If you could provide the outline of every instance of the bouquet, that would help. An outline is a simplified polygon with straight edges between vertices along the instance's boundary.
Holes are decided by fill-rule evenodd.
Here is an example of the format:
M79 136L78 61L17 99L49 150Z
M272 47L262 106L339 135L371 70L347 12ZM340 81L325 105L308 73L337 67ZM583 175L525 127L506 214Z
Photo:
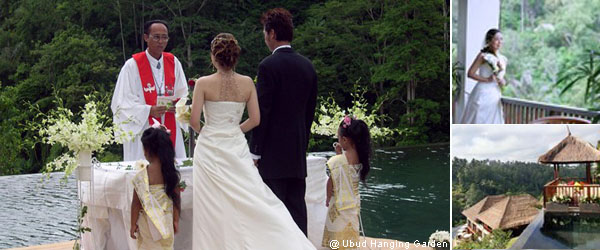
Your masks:
M486 63L491 67L494 75L496 75L499 73L500 69L499 65L498 67L499 60L500 59L496 56L490 53L484 53L483 58Z
M191 107L190 105L186 105L186 103L188 99L187 97L182 97L175 105L176 112L175 116L176 120L182 123L189 124L191 116Z

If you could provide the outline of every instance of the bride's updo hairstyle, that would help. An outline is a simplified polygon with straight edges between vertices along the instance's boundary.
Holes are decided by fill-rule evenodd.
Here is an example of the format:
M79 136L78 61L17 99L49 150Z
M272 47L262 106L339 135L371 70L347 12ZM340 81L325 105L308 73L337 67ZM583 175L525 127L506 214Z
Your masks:
M220 33L212 40L211 45L211 53L214 57L216 62L221 66L227 69L231 69L237 64L241 49L238 44L238 42L232 34L228 33Z
M491 28L493 29L488 30L485 37L485 43L483 49L480 51L483 53L494 53L491 49L489 45L492 40L497 33L501 33L499 29Z

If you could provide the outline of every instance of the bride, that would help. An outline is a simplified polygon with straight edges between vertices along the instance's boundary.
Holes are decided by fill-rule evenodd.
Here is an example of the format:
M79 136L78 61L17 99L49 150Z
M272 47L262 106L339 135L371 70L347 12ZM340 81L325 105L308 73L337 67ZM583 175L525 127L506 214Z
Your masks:
M507 63L507 59L499 53L503 40L502 35L498 29L491 29L486 33L485 40L485 45L476 58L468 70L468 77L478 81L471 93L461 119L460 118L459 123L466 124L503 124L504 120L501 99L501 91L500 87L506 84L504 76ZM479 69L479 74L476 73Z
M233 35L226 33L221 33L215 37L211 43L211 59L217 73L197 79L193 95L192 110L190 122L194 130L199 133L193 159L193 249L236 249L315 249L293 220L285 206L263 182L252 160L244 133L259 125L260 117L257 94L253 81L250 77L238 74L234 70L241 49ZM240 124L246 104L249 118ZM200 117L204 109L205 127L200 126Z

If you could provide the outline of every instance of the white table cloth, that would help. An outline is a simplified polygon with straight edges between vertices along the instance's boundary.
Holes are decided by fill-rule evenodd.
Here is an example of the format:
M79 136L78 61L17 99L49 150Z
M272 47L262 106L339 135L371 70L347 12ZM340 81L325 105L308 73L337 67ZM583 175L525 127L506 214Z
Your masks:
M130 211L133 189L131 181L135 174L135 169L127 170L127 165L133 168L134 162L115 162L111 163L101 163L99 167L94 168L92 185L94 192L90 192L90 182L81 182L82 201L88 206L88 213L83 224L91 228L93 232L84 234L81 242L84 249L88 250L93 249L124 250L137 249L136 241L129 237L130 223ZM327 208L325 207L326 189L327 178L325 168L326 159L322 157L309 156L307 159L306 200L308 216L308 236L312 243L319 248L321 244ZM181 175L181 179L185 181L187 186L181 197L181 209L179 231L175 236L174 249L192 249L192 239L193 235L192 228L193 181L192 176L193 166L184 166L179 169Z

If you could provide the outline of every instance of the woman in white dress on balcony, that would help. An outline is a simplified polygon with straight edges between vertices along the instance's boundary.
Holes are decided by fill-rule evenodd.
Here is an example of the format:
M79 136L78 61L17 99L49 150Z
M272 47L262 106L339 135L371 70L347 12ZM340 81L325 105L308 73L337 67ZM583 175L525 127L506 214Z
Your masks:
M506 83L504 76L507 64L507 59L499 53L503 40L502 35L498 29L491 29L486 33L485 40L485 45L468 70L468 77L477 81L476 85L469 96L466 106L459 123L466 124L503 124L504 120L501 99L501 87Z

